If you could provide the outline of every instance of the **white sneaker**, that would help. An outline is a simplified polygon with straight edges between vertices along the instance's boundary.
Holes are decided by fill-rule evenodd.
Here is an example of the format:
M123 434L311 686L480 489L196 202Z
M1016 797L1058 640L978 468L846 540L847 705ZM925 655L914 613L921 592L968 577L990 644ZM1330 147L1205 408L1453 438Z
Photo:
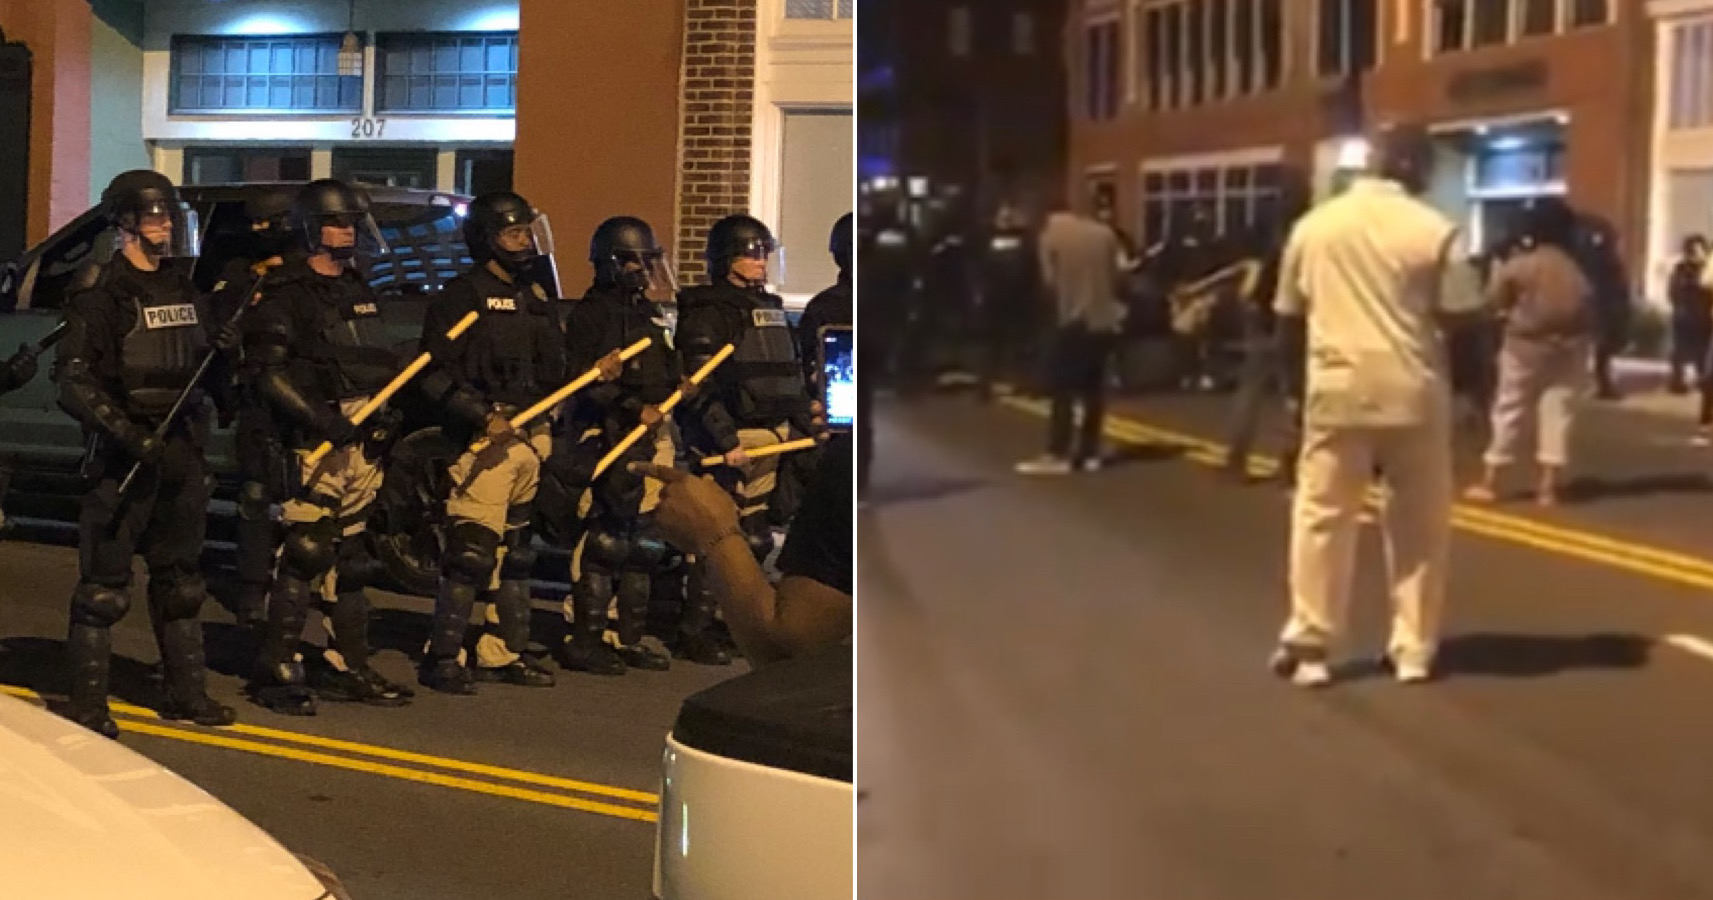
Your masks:
M1074 471L1072 464L1068 459L1050 455L1045 455L1038 458L1020 462L1016 464L1015 471L1020 474L1029 475L1068 475Z
M1103 465L1102 457L1097 456L1090 456L1082 461L1081 466L1082 471L1087 472L1097 472L1101 470Z
M1417 684L1429 681L1431 677L1431 670L1429 666L1416 662L1405 662L1394 660L1392 664L1395 680L1401 684Z
M1324 658L1311 660L1301 658L1290 647L1280 646L1274 652L1269 663L1271 670L1277 675L1290 681L1297 686L1315 688L1325 686L1332 681L1331 670Z
M1704 428L1699 430L1690 438L1690 444L1694 446L1705 447L1713 444L1713 430Z

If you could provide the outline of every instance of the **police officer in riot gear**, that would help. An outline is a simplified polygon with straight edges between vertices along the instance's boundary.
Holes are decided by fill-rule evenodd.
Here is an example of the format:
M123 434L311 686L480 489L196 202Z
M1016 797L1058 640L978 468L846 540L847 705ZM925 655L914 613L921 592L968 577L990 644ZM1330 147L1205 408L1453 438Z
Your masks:
M245 330L245 356L258 394L268 402L291 448L305 452L325 441L336 448L311 466L303 453L292 462L293 494L282 506L284 531L260 654L249 690L256 702L275 711L295 715L313 715L316 705L297 651L318 584L336 568L330 665L317 689L323 698L394 707L408 702L412 692L385 679L369 666L369 610L364 588L382 573L366 532L366 519L383 478L373 446L379 429L352 425L349 417L401 369L382 324L378 299L351 264L364 242L375 252L385 251L362 194L338 180L324 179L307 184L295 198L288 220L301 250L269 276L268 295Z
M148 611L159 645L169 695L162 716L222 726L235 721L234 711L207 696L203 637L198 617L206 590L199 568L209 496L205 451L209 425L206 401L192 381L213 340L210 315L184 270L173 267L171 258L196 252L196 223L168 178L148 170L121 173L103 192L102 205L118 236L118 250L105 266L83 273L67 308L68 331L60 346L55 376L62 407L82 423L88 446L83 472L90 485L80 513L80 580L72 598L68 650L71 678L69 719L112 738L118 734L107 704L112 627L129 611L132 555L140 550L146 559ZM178 416L163 430L168 412L186 391L191 391ZM130 470L141 465L126 494L118 490Z
M259 629L263 622L281 531L270 510L285 499L287 453L278 436L279 427L268 404L257 393L243 366L239 365L239 377L222 386L232 393L223 408L235 411L235 454L241 480L236 529L234 612L241 624ZM281 266L294 243L286 221L293 195L284 189L265 193L246 201L247 233L235 236L234 256L216 282L209 303L219 321L231 321L267 272Z
M816 370L819 348L819 331L824 325L854 325L854 299L851 264L854 249L853 218L848 212L834 224L829 240L829 250L839 270L837 282L819 293L808 302L798 323L799 354L807 381L811 386L820 384L821 373ZM819 394L812 387L812 394Z
M30 382L36 376L38 369L38 350L28 345L22 345L14 355L0 363L0 396L22 387ZM13 470L9 460L0 457L0 505L4 502ZM4 511L0 508L0 527L4 527L5 521Z
M1002 383L1017 384L1027 371L1026 360L1030 343L1042 332L1040 293L1040 277L1034 241L1017 210L1008 203L1001 203L983 252L980 270L980 319L986 348L982 395L991 398Z
M703 455L723 455L726 463L713 473L735 496L747 539L758 559L765 559L774 546L767 513L770 496L775 488L780 457L772 456L751 460L745 451L790 440L810 434L810 401L781 298L766 291L768 259L778 248L766 225L746 215L733 215L716 222L707 235L705 257L711 283L682 290L679 297L680 315L677 339L686 373L696 371L727 344L734 346L736 352L705 381L683 418L687 441Z
M670 661L643 644L653 576L664 576L677 568L676 555L655 532L652 513L659 500L660 484L629 472L626 464L635 460L671 466L676 453L669 420L658 408L683 382L665 310L650 294L670 296L675 287L664 251L646 221L622 215L602 222L591 238L589 257L594 269L594 284L572 307L565 328L572 370L585 370L646 336L653 343L626 363L616 380L591 386L575 397L570 422L588 469L640 423L652 431L594 481L588 497L588 526L574 554L575 579L568 616L570 631L560 659L568 668L604 675L620 675L628 668L667 669ZM723 649L708 637L714 610L706 591L690 590L676 643L681 654L703 663L730 662ZM617 597L618 629L607 637L608 608Z
M479 438L487 443L480 451L465 450L449 470L452 492L446 503L448 531L429 647L418 678L423 685L444 693L473 694L476 680L542 687L554 685L554 675L530 655L530 574L536 555L531 519L543 461L553 450L548 416L515 431L508 420L567 381L564 345L549 289L535 276L536 262L552 252L547 219L515 192L492 192L476 198L469 205L463 232L475 266L447 284L424 317L423 348L433 354L434 366L422 388L447 415L442 427L454 444L468 447ZM474 603L485 597L491 629L478 639L473 666L465 665L465 638ZM470 312L479 314L475 324L459 341L447 340L446 332Z

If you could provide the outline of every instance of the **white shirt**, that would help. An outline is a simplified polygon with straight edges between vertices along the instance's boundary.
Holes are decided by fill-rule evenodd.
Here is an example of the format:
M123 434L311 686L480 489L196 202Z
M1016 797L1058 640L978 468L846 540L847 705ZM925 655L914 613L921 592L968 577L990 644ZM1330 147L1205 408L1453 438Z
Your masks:
M1457 226L1441 212L1407 193L1397 182L1367 177L1358 179L1343 193L1306 214L1295 226L1285 248L1274 306L1280 316L1307 316L1307 406L1312 417L1318 407L1327 425L1409 425L1420 421L1428 403L1449 393L1449 374L1437 315L1478 311L1485 302L1476 273L1466 262Z

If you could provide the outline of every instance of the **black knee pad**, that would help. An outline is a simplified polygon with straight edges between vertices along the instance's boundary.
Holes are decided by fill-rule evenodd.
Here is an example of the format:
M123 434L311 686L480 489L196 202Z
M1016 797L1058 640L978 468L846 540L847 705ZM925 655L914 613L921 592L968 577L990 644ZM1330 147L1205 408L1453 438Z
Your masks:
M102 628L111 627L122 619L130 609L131 599L127 588L106 586L89 583L80 583L74 592L71 607L73 624Z
M446 577L462 583L486 587L495 567L500 536L481 525L471 522L460 522L452 527L448 534L446 550L442 562L442 574Z
M500 563L500 572L502 580L529 580L539 553L533 544L533 532L528 529L519 529L509 533L506 541L507 553Z
M746 542L755 558L759 561L764 561L774 550L775 546L771 532L746 531L744 535Z
M341 592L357 591L382 581L387 573L384 566L373 552L372 538L367 531L343 539L338 543L336 557L338 572L338 587Z
M249 521L262 521L268 519L272 499L265 484L254 481L247 481L241 486L237 505L240 518Z
M657 534L642 533L632 542L631 549L626 568L631 571L649 574L666 571L670 568L668 564L674 552Z
M281 547L280 565L283 572L294 578L307 582L324 575L335 566L338 531L335 521L330 518L308 523L294 523L287 527Z
M176 573L164 576L164 583L156 583L155 576L151 576L150 589L151 600L156 604L156 611L162 621L190 619L198 616L206 597L206 583L199 573Z
M584 567L592 567L614 573L626 567L631 553L631 537L628 529L617 523L595 523L590 526L585 538L581 561Z

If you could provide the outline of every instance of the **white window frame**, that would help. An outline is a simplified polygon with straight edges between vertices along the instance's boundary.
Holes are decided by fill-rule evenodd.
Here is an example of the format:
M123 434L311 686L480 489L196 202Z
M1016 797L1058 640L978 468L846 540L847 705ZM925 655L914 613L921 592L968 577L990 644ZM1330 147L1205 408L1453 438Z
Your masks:
M1144 96L1141 86L1144 79L1145 66L1143 18L1141 11L1143 4L1142 0L1128 0L1123 17L1120 23L1121 39L1125 48L1124 105L1137 106Z
M1079 44L1083 49L1083 61L1081 77L1084 81L1082 95L1079 99L1080 119L1090 122L1105 122L1118 117L1123 111L1123 84L1114 84L1116 114L1112 118L1097 117L1089 101L1093 86L1089 70L1091 42L1089 38L1094 29L1117 23L1119 45L1111 48L1110 52L1118 53L1123 52L1125 43L1122 10L1116 7L1103 9L1084 18L1079 35ZM1119 68L1120 80L1123 81L1123 64L1121 60Z

